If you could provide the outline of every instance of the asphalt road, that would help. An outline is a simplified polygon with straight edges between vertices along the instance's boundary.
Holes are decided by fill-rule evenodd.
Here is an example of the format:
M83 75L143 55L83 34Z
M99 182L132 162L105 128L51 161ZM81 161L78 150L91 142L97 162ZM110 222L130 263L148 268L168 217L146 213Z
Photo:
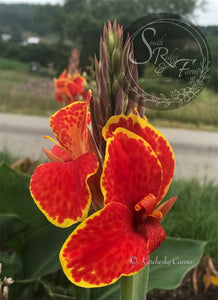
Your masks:
M177 129L168 129L158 128L168 139L172 146L175 153L176 161L175 178L183 178L187 179L196 178L202 182L210 180L218 184L218 133L210 132L206 132ZM50 149L53 145L53 143L46 139L42 138L42 135L48 135L54 137L49 127L49 119L47 118L32 116L24 116L0 113L0 151L6 149L13 155L17 157L23 157L27 156L34 160L39 159L45 159L45 156L41 148L44 147Z

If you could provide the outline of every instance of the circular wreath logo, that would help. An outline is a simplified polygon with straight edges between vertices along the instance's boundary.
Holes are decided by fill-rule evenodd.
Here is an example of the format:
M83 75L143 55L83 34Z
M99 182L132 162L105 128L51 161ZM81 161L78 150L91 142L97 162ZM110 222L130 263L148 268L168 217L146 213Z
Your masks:
M168 110L178 108L192 101L200 92L205 86L208 80L211 67L211 59L209 49L205 40L198 28L189 21L177 15L167 14L153 14L142 18L133 23L125 30L125 34L129 33L131 42L134 48L134 58L131 52L127 59L130 60L130 64L137 64L139 72L139 77L138 92L143 92L146 100L145 106L152 109L161 110ZM130 74L132 70L128 70ZM123 64L130 65L126 64L123 60Z

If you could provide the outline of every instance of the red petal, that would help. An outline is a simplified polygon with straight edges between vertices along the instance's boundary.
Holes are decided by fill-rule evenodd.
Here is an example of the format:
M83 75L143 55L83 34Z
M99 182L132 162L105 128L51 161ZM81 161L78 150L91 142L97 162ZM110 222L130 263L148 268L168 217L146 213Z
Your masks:
M133 114L126 116L122 115L114 116L109 119L102 132L105 139L109 138L112 134L115 129L119 127L125 128L135 133L143 138L151 146L153 150L156 154L162 166L163 172L163 180L161 189L160 193L158 197L158 203L163 198L166 193L173 178L175 161L174 160L174 154L172 150L170 145L164 135L156 129L150 124L145 120Z
M156 198L158 195L161 187L162 175L162 169L159 160L150 146L147 142L137 135L123 128L118 128L114 133L113 137L108 139L107 143L103 174L101 180L102 191L105 199L105 204L112 202L120 202L133 209L135 204L136 204L146 196L152 193Z
M151 217L147 217L145 220L144 227L144 231L148 240L148 246L147 244L148 250L148 254L149 254L154 251L157 247L159 247L161 243L165 240L166 236L165 232L159 221L155 218Z
M86 81L85 78L79 75L78 75L74 77L73 80L77 85L83 86L84 85Z
M55 93L55 98L57 101L62 103L63 102L64 102L63 96L65 96L61 93L59 93L61 92L57 90Z
M63 162L69 161L73 159L68 155L68 153L59 147L57 146L59 145L55 145L51 150L51 151L54 155L58 157L63 161L65 161Z
M76 83L72 82L68 82L66 86L67 90L67 93L69 96L74 98L76 95L80 94L83 90L83 86L77 85Z
M89 101L84 102L75 102L67 106L56 113L50 117L50 125L52 129L54 134L62 147L66 150L73 159L77 158L83 154L89 151L88 144L88 111Z
M66 241L60 253L60 260L64 271L69 280L82 287L98 287L110 284L116 281L123 275L131 275L139 271L145 264L143 261L147 263L147 241L145 237L135 232L133 227L132 212L125 206L118 203L111 203L101 210L91 216L85 221L79 225Z
M59 162L49 162L38 167L31 178L30 189L32 196L39 209L43 212L50 222L57 226L63 227L67 227L86 218L91 202L91 193L87 183L88 178L96 172L98 164L96 157L93 153L87 153L77 159L78 160L63 163Z

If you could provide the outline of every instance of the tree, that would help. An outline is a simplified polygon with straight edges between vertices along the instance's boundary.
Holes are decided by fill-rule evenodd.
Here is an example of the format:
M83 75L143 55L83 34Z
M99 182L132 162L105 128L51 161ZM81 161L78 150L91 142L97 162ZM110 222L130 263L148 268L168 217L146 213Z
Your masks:
M187 16L191 14L199 1L200 0L182 0L178 1L172 0L161 0L157 1L151 0L132 0L128 1L118 0L82 0L78 1L72 0L65 0L64 9L67 15L67 22L66 33L70 39L72 39L77 42L81 49L81 61L84 66L88 61L88 57L98 52L98 46L99 33L101 35L103 23L110 19L112 21L116 18L119 24L124 25L124 28L139 18L147 14L163 12L174 13L184 16Z

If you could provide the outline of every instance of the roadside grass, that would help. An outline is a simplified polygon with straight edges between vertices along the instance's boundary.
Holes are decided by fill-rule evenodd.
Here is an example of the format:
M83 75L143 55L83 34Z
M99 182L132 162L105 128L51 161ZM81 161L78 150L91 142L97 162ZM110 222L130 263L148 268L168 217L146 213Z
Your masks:
M20 114L36 115L43 116L49 116L54 113L62 107L54 98L54 93L55 93L53 80L45 77L40 77L29 72L28 69L28 65L13 61L2 59L0 59L0 112Z
M61 108L63 106L55 100L54 95L55 92L53 80L45 77L39 77L28 72L28 65L16 61L0 58L0 112L20 114L24 114L44 116L49 116ZM218 131L218 94L208 89L204 89L195 100L179 109L168 111L158 111L146 109L146 115L154 126L162 127L179 128L214 131Z
M146 114L148 118L154 126L171 127L192 129L203 130L217 130L218 120L218 94L208 89L204 89L192 102L178 109L167 111L158 111L146 109Z
M168 214L162 224L168 236L181 237L208 241L205 250L205 254L210 254L213 258L218 258L218 205L217 201L218 191L218 186L208 182L201 185L195 180L188 181L182 180L175 180L172 184L165 198L166 200L171 198L172 196L177 195L178 197L174 206Z

